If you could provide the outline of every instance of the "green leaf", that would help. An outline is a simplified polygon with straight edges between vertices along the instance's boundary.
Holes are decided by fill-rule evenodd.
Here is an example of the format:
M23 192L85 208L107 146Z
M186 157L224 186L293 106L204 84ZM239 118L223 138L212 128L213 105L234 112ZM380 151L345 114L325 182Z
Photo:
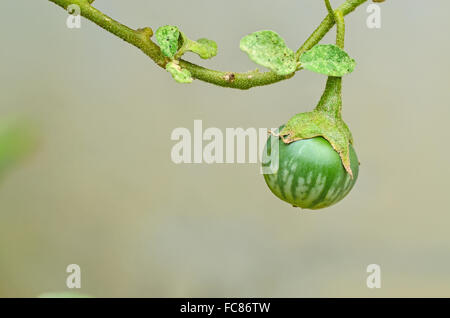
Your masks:
M179 65L176 60L171 62L167 63L166 68L167 71L171 73L173 78L179 83L191 83L193 80L191 73L186 69L182 69L180 65Z
M329 44L327 45L316 45L310 50L302 54L300 58L301 67L302 67L311 71L329 76L340 77L353 71L355 67L355 60L350 57L347 53L336 45Z
M196 41L191 40L175 26L168 25L159 28L156 32L156 39L164 56L178 60L185 52L190 51L197 54L204 59L209 59L217 55L217 43L208 39L202 38Z
M179 47L179 43L180 33L179 29L175 26L168 25L159 28L156 32L156 39L159 45L162 52L166 57L173 58L177 52Z
M198 54L202 59L209 59L217 55L217 52L218 48L216 42L213 41L205 38L202 38L196 41L191 41L191 45L188 49L193 52Z
M297 67L297 63L294 52L287 47L283 39L276 33L272 31L259 31L243 37L240 43L241 50L247 53L250 59L256 63L270 69L279 75L287 75L296 71Z
M182 45L175 57L176 58L180 58L185 52L190 51L199 55L203 59L209 59L217 55L217 51L218 47L215 41L204 38L202 38L196 41L190 40L183 32L179 32L181 33Z

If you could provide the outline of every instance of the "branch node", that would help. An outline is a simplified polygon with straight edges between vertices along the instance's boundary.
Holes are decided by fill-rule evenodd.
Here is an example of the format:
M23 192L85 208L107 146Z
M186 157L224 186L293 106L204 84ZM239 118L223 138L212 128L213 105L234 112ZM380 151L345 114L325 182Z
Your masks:
M142 36L147 40L149 40L153 35L154 34L152 29L149 27L143 27L145 28L140 28L136 30L137 33Z
M229 72L227 73L223 76L223 78L224 80L231 83L234 82L235 78L235 74L230 72Z

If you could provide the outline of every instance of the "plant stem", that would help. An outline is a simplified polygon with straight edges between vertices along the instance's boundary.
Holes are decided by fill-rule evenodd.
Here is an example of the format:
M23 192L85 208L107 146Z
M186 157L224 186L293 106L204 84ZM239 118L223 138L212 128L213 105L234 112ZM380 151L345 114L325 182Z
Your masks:
M330 0L324 0L325 2L326 7L330 15L334 15L334 11L331 5Z
M338 77L328 76L327 82L325 90L315 110L325 112L330 116L334 118L341 118L342 102L342 77ZM331 6L329 0L325 0L326 5L330 15L333 14L333 18L337 26L336 45L343 49L345 40L345 20L342 11L338 9L334 11Z
M320 42L320 41L330 30L334 26L335 22L334 15L328 14L322 22L305 42L296 52L297 59L306 51L310 49L315 45ZM348 0L336 9L340 10L344 16L352 12L359 6L368 0Z
M158 46L149 38L154 34L150 28L134 30L114 20L91 6L91 0L48 0L66 9L70 4L75 4L79 6L81 11L81 15L111 33L142 50L148 56L158 65L163 68L170 61L163 56ZM271 72L250 71L245 73L225 72L208 69L180 59L180 66L189 70L194 78L213 84L220 86L241 89L248 89L254 87L272 84L292 77L295 73L285 76L281 76ZM335 23L334 18L329 14L303 45L299 49L296 54L297 59L305 51L310 49L315 45L325 36ZM344 16L350 13L367 0L348 0L338 8Z
M343 13L339 9L335 11L335 15L334 15L337 27L336 45L340 47L342 49L344 49L345 37L345 21Z
M326 87L322 96L318 104L315 109L315 111L325 112L328 115L334 118L341 118L342 100L341 96L342 86L342 77L335 77L329 76L327 80Z
M329 15L332 15L335 23L336 23L337 27L336 45L340 47L342 49L344 48L345 36L345 23L344 16L341 10L337 9L339 10L334 11L330 3L330 0L324 0L325 2L326 7L329 13Z

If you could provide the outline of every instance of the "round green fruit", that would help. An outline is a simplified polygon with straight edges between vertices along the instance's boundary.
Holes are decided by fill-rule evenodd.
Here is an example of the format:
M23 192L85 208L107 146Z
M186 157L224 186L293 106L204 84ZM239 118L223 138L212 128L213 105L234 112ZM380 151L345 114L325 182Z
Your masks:
M325 138L318 137L296 141L288 144L284 143L281 138L272 136L267 142L263 158L263 171L265 180L269 188L278 198L291 204L296 207L313 210L328 207L342 200L350 191L357 180L359 169L359 162L354 149L350 144L350 161L353 178L344 168L339 155ZM274 145L278 144L278 156L276 156L276 147L272 147L271 138L278 138ZM277 167L275 160L278 160L278 168L271 172L268 166Z

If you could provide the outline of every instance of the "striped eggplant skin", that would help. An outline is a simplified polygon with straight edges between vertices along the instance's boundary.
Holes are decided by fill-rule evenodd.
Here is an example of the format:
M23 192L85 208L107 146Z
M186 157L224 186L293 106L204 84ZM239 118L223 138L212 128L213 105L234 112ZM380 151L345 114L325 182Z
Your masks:
M263 168L272 164L271 160L276 160L271 148L271 138L278 138L278 170L273 174L263 170L265 180L269 188L278 198L289 203L295 207L315 210L328 207L342 200L350 191L356 182L359 171L359 162L354 148L350 144L350 160L353 178L347 172L343 166L339 155L325 138L319 137L296 141L289 144L284 143L279 137L270 137L263 154Z

